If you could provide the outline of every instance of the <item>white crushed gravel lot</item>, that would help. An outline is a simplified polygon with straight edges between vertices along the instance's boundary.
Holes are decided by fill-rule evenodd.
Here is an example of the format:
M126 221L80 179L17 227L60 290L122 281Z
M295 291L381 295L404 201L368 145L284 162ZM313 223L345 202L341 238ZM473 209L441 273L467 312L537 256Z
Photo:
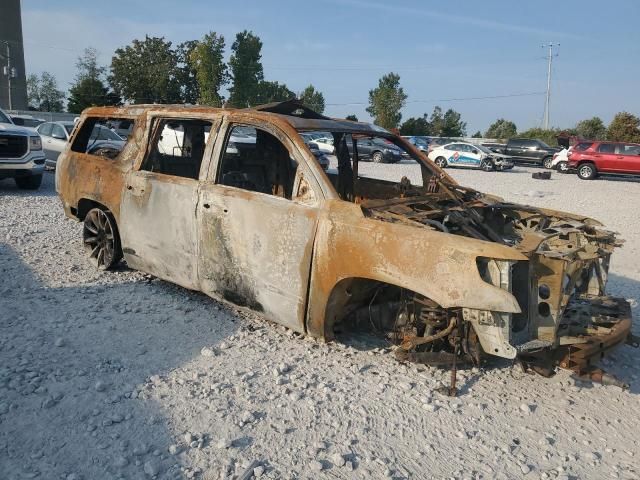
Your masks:
M523 374L517 366L502 362L459 373L460 397L444 397L434 390L449 381L449 372L423 366L398 364L384 348L373 349L362 339L327 345L299 336L234 307L123 267L116 272L98 272L83 259L80 225L65 218L53 187L53 175L47 173L41 191L23 193L9 181L0 181L0 479L219 479L228 478L375 479L379 478L540 479L640 479L640 350L623 345L604 361L606 370L631 383L630 391L575 380L565 371L550 379ZM632 301L634 317L639 317L640 283L640 179L581 181L574 175L553 174L551 181L531 180L532 169L519 167L509 172L448 170L461 183L514 201L589 215L603 221L628 242L613 255L609 291ZM404 175L415 180L419 172L416 163L406 162L395 165L362 164L360 172L398 180Z

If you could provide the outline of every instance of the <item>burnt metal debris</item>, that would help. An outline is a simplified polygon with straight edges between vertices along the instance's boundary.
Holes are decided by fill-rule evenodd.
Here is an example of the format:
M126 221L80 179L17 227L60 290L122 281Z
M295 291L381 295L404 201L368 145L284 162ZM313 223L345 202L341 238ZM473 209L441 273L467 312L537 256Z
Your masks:
M397 346L397 359L454 367L450 394L456 394L455 370L460 363L478 364L489 355L519 361L524 368L548 376L561 367L592 379L624 386L598 370L597 363L609 350L628 341L633 343L629 303L605 294L610 257L620 241L597 221L578 215L510 203L459 185L406 140L370 124L330 119L292 101L241 110L183 106L139 105L85 110L68 146L57 164L56 187L67 215L85 223L84 239L90 257L99 268L111 268L123 255L129 266L169 281L256 310L270 320L300 332L330 341L336 329L362 323ZM358 175L358 138L393 143L420 165L423 185L414 185L405 177L394 183ZM86 153L91 130L95 122L126 119L135 124L122 152L101 155ZM338 168L325 173L299 134L303 132L324 132L334 144Z

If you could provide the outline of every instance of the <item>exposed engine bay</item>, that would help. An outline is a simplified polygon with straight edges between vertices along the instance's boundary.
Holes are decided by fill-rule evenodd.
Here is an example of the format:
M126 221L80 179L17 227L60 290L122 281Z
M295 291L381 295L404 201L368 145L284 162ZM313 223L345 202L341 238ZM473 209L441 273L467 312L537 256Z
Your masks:
M509 246L525 256L528 260L510 261L477 257L477 272L484 281L514 294L520 308L519 314L461 308L443 308L432 301L419 295L382 285L369 304L352 315L351 320L371 322L377 330L386 332L388 340L397 345L396 355L399 360L447 366L462 362L478 365L489 355L517 360L525 368L550 377L558 367L574 370L576 374L623 387L627 385L599 370L595 364L609 349L621 343L638 343L630 334L631 317L629 304L625 300L608 297L605 293L610 257L613 249L622 243L613 232L605 231L597 221L568 214L508 203L456 185L444 185L431 194L422 189L415 193L404 179L399 185L405 185L405 195L389 199L359 199L365 215L384 221L404 223L448 234L458 235Z

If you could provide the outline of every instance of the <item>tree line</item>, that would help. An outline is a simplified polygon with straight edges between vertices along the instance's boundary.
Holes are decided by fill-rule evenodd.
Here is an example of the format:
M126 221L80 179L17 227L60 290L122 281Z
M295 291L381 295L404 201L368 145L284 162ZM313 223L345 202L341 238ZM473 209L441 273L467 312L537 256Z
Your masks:
M114 53L109 68L99 65L95 48L87 48L76 64L77 74L68 93L67 110L71 113L78 113L90 106L120 105L124 103L186 103L219 107L224 105L239 108L244 108L266 103L298 98L306 105L320 113L325 109L324 95L311 85L296 94L283 83L265 79L261 60L262 43L260 38L247 30L237 34L231 48L229 62L224 61L226 43L224 36L209 31L202 39L188 41L175 45L161 37L145 36L144 40L135 39L128 45L117 49ZM29 107L35 110L62 111L65 93L58 88L54 77L46 71L39 76L32 74L27 78ZM221 92L228 86L228 99Z
M89 106L152 103L182 103L243 108L296 98L315 111L323 113L326 106L324 95L311 84L296 94L284 83L265 79L262 61L262 40L252 32L246 30L236 34L230 49L229 61L224 63L226 44L225 37L211 30L199 40L191 40L174 45L163 37L145 36L144 40L134 39L129 45L116 49L109 67L99 65L97 50L88 47L76 63L77 74L68 93L67 110L71 113L79 113ZM391 71L380 78L376 87L369 91L367 111L377 125L404 135L416 135L454 137L467 136L466 125L460 113L450 108L445 111L436 105L431 113L402 120L402 109L406 106L407 96L400 83L400 76ZM486 138L508 139L516 136L538 138L554 145L559 134L574 135L584 138L640 142L640 118L628 112L619 112L607 127L598 116L581 121L575 127L563 130L556 128L546 130L537 128L519 132L513 122L500 117L483 133ZM63 111L65 92L58 88L55 77L46 71L39 76L32 74L27 77L28 102L31 109L47 111ZM358 121L356 115L349 115L347 119ZM483 137L482 132L478 131L472 136Z
M485 138L507 139L515 137L530 138L536 138L544 141L550 145L557 145L557 138L563 136L572 136L592 140L605 140L635 142L640 142L640 118L628 112L623 111L616 114L608 126L597 116L580 121L574 127L565 129L555 128L547 129L533 128L519 132L514 122L501 118L492 123L484 135ZM476 135L480 137L480 131Z

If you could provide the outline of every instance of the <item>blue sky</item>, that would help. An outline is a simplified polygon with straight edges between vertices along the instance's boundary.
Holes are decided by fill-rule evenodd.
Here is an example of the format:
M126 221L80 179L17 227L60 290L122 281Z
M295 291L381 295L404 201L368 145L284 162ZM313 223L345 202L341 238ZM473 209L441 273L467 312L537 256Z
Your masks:
M484 129L499 116L513 120L520 130L542 124L544 94L479 100L471 98L542 92L546 89L546 51L540 46L548 41L559 42L558 57L554 58L550 117L552 126L569 127L582 119L598 114L607 124L616 112L624 110L640 115L640 3L636 0L477 1L357 0L317 0L309 2L291 0L177 1L113 0L99 3L82 0L22 0L25 55L28 74L49 71L57 76L61 88L67 90L75 75L75 60L86 46L98 48L102 63L109 64L113 50L145 35L163 36L174 43L198 38L211 29L226 36L228 51L236 32L249 29L262 38L265 79L285 82L290 89L298 92L311 82L325 94L328 115L342 117L354 112L360 119L369 119L365 111L369 90L375 86L380 76L392 70L399 74L408 99L402 118L420 115L438 105L461 112L469 133Z

